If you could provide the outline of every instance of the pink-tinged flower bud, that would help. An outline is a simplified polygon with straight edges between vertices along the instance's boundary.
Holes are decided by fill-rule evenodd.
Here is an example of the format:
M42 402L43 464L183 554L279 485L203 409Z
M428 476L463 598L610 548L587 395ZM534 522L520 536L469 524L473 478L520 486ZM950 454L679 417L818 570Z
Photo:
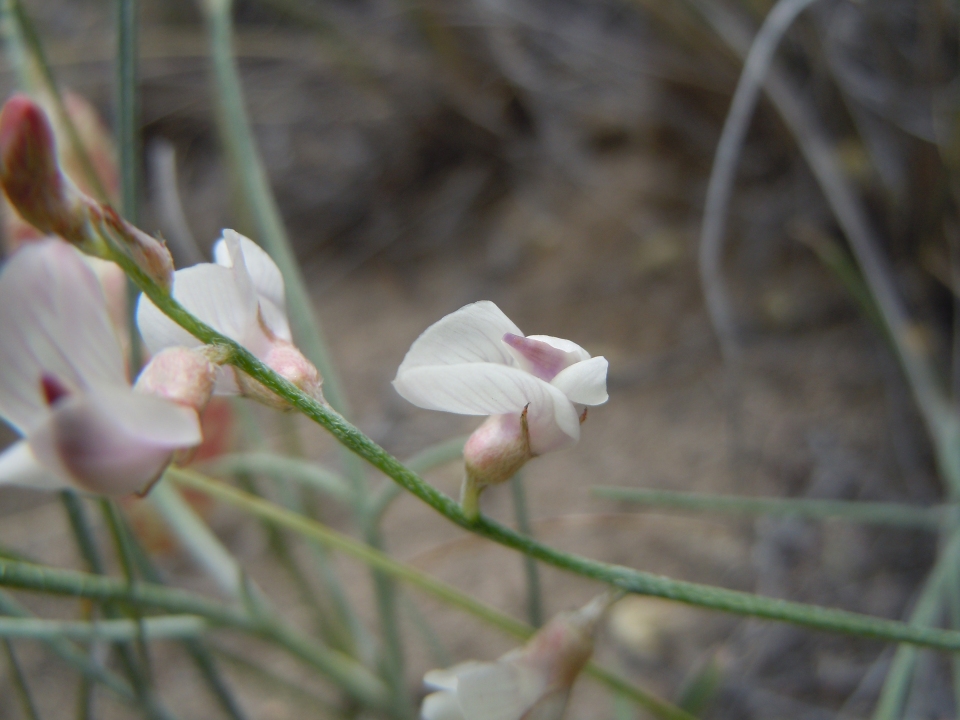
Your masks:
M461 505L469 520L476 520L479 515L479 495L488 486L502 483L510 479L526 462L534 457L530 447L526 408L520 414L492 415L471 435L464 446L465 476L461 492Z
M594 629L610 602L609 596L600 596L577 611L558 614L530 639L526 646L509 652L493 663L466 662L448 669L428 672L424 679L425 684L436 691L425 698L421 710L423 720L470 720L495 717L499 720L561 720L570 691L575 680L592 655Z
M107 233L116 249L130 257L138 267L156 283L167 290L171 287L174 270L172 256L163 242L146 234L121 218L114 209L82 193L60 168L53 129L40 105L24 95L14 95L4 106L0 116L0 182L9 201L20 216L45 234L58 236L76 245L85 252L112 260L102 234Z
M83 197L69 179L60 171L53 130L42 108L27 96L18 94L8 100L0 113L0 185L19 214L43 233L58 235L71 242L81 245L86 239Z
M599 596L577 611L559 613L550 620L528 643L520 653L518 661L543 673L549 686L569 688L592 655L594 630L610 603L609 595Z
M325 402L322 393L322 379L316 367L290 342L275 337L261 361L306 394L319 401ZM281 410L290 410L289 403L258 382L241 372L237 371L238 384L242 394L253 399Z
M172 287L175 270L172 256L164 241L152 237L120 217L112 207L105 205L94 205L89 208L92 219L103 223L106 228L112 232L114 239L118 242L120 250L130 257L139 268L155 283L167 291Z
M183 347L170 347L154 356L140 374L134 386L135 391L163 398L192 409L199 413L205 408L211 397L219 370L217 366L208 359L202 351Z

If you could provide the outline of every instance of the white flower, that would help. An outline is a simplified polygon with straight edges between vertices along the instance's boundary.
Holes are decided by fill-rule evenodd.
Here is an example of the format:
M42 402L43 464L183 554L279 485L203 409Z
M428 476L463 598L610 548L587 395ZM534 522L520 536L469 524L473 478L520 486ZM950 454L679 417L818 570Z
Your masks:
M316 370L293 345L285 307L285 293L282 275L270 256L251 240L232 230L223 230L223 236L214 247L215 263L201 263L175 272L172 294L191 314L241 345L307 393L319 396L321 380ZM174 346L199 347L201 343L160 311L146 296L140 296L137 314L138 326L148 349L152 354ZM214 389L217 394L251 394L262 400L271 401L271 393L232 368L224 367Z
M486 486L507 480L531 457L576 444L579 439L583 405L598 405L607 401L606 382L608 363L604 357L591 358L585 350L569 340L540 335L526 337L493 302L481 301L464 307L431 325L413 344L399 368L393 384L400 395L419 407L462 414L491 416L468 440L464 453L467 475L463 491L463 508L469 518L477 518L479 491Z
M575 444L580 438L580 413L577 405L598 405L607 401L606 378L608 363L604 357L592 358L584 349L569 340L539 335L526 337L493 302L481 301L466 306L434 323L414 342L400 366L393 384L401 396L420 407L468 415L519 415L526 407L530 449L534 456Z
M25 437L0 454L0 482L52 489L74 487L104 495L122 495L144 490L160 475L176 451L198 445L202 438L196 411L150 395L134 392L127 381L122 353L97 278L75 249L59 240L48 240L22 247L0 271L0 414Z
M574 681L592 654L594 628L608 605L611 598L601 595L576 612L560 613L549 621L524 647L509 652L493 663L470 661L442 670L432 670L425 675L424 682L433 692L425 698L421 707L421 719L426 720L561 720Z

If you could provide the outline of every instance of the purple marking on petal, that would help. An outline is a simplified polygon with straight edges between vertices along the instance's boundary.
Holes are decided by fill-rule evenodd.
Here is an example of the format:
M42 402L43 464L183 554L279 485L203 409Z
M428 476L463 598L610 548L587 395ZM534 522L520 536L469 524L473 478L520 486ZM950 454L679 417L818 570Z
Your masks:
M566 353L542 341L536 340L507 333L503 337L503 342L518 352L530 365L528 372L549 383L568 363Z
M61 399L68 396L70 392L57 377L49 373L43 373L40 380L41 388L45 401L49 407L54 406Z

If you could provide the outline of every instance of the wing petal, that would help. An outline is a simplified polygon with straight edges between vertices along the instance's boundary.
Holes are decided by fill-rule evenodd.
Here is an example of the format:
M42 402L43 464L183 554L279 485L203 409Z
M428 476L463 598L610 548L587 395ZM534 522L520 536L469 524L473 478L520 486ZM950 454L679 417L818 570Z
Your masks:
M124 384L126 380L122 352L108 314L103 293L94 273L82 260L78 251L59 239L52 239L23 246L6 264L0 276L0 352L0 413L24 434L41 422L49 413L40 385L40 377L45 372L53 375L70 391L80 391L92 384Z
M413 344L399 367L397 375L398 380L407 370L419 367L485 362L512 366L516 363L501 338L508 333L522 336L521 330L491 301L481 301L466 306L446 316L426 329Z
M551 384L565 394L572 402L588 405L599 405L605 403L609 398L606 388L606 384L608 369L608 362L604 357L600 356L574 364L564 369L553 378Z

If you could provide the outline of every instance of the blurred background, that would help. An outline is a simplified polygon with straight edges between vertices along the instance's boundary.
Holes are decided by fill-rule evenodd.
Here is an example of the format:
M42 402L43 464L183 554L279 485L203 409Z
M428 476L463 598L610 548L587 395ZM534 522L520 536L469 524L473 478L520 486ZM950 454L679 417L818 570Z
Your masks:
M894 618L907 614L937 550L934 533L828 521L655 513L590 495L591 485L610 485L745 495L935 503L944 496L927 437L891 346L878 326L841 229L783 109L762 94L739 158L721 261L741 353L725 364L704 298L697 251L708 179L747 47L772 3L754 0L245 0L236 3L236 49L255 135L359 426L399 458L475 427L477 420L419 410L398 397L389 384L408 346L431 322L471 301L491 299L527 333L567 337L610 360L610 402L591 412L578 447L533 461L524 472L534 535L562 549L675 577ZM781 43L772 72L826 143L866 216L912 318L911 343L934 362L946 384L960 389L960 315L955 311L960 267L960 149L957 6L946 0L819 0L801 15ZM668 699L705 691L700 717L722 719L870 717L893 654L884 645L632 597L617 606L601 635L599 659ZM167 237L180 266L204 259L224 226L257 236L218 140L206 35L198 7L186 0L141 0L142 228ZM525 611L522 558L455 528L411 497L402 497L386 518L383 535L390 553L520 617ZM113 10L104 0L31 0L27 3L60 84L88 97L111 123L114 49ZM0 539L56 563L73 562L61 508L49 498L2 490ZM411 594L453 660L494 658L513 643L455 611ZM943 654L921 653L904 717L956 717L950 665ZM265 587L277 573L261 528L223 511L210 511L213 524ZM212 712L179 673L174 651L156 667L164 696L188 718ZM542 569L546 613L577 606L599 590L580 578ZM253 718L304 717L295 700L253 681L238 688ZM25 662L52 690L40 698L53 718L71 696L55 681L67 671L25 644ZM568 719L639 717L582 681ZM405 625L411 693L435 662L409 622ZM337 465L334 442L304 422L299 435L308 456ZM352 597L373 618L368 576L350 561L341 563ZM205 587L198 571L169 546L165 565L184 585ZM511 493L504 487L485 494L484 512L512 524ZM453 464L427 478L455 496L462 470ZM265 411L257 414L278 450L287 440ZM341 507L321 508L327 522L347 528ZM281 603L293 617L304 614L292 589ZM0 701L0 718L20 718L15 704ZM105 700L103 717L127 717ZM0 76L9 94L15 81L9 69ZM0 675L0 698L12 692Z

